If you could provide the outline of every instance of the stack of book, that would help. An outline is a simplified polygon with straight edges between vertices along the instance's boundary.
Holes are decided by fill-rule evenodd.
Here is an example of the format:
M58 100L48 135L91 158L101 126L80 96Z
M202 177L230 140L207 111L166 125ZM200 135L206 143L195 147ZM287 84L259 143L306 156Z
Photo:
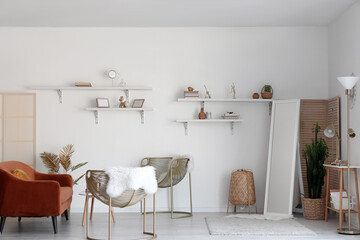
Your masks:
M231 113L227 113L223 115L223 119L239 119L240 115L241 114Z
M75 82L75 86L78 87L92 87L92 84L89 82Z
M199 91L184 91L184 98L199 98Z

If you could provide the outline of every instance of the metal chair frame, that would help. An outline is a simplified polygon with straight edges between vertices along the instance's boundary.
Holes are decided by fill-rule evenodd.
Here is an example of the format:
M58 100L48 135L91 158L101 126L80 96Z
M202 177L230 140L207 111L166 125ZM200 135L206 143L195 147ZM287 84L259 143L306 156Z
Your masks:
M170 173L170 184L171 202L171 206L170 211L157 211L157 213L170 213L171 215L171 219L175 219L191 217L193 216L192 195L192 194L191 173L188 173L189 179L189 194L190 206L190 210L189 212L185 211L180 211L174 210L174 191L173 189L176 184L174 186L173 181L173 169L178 163L178 161L189 161L189 159L187 158L179 158L171 160L170 167L170 171L161 181L157 184L161 184ZM171 159L171 157L157 157L153 158L145 158L141 160L141 166L145 166L149 164L144 164L145 159L146 160L153 159ZM181 216L175 216L175 214L184 214ZM140 211L144 214L142 210L142 205L139 206L141 206ZM159 186L159 188L166 188L168 187L163 187ZM153 212L149 212L147 213L151 213Z
M143 234L150 235L152 236L148 238L142 238L138 240L149 240L157 238L156 229L156 194L153 194L153 227L152 232L150 232L146 231L146 213L147 215L146 208L146 195L143 199L144 203L143 228ZM112 203L112 199L113 198L109 197L109 202L107 205L109 206L108 221L108 240L111 240L111 233ZM89 236L89 207L87 203L86 208L86 238L90 240L98 240ZM86 174L87 177L89 173L96 172L100 173L104 173L104 171L94 170L88 170ZM88 200L90 191L89 190L87 185L86 192L86 197ZM95 197L97 196L93 193L91 194ZM134 189L133 195L135 194L135 190Z

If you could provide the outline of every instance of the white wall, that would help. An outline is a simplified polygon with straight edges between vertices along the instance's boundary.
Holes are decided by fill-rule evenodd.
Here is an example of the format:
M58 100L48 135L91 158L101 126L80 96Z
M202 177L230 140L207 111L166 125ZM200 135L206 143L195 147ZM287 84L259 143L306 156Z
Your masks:
M360 75L360 2L358 2L343 14L329 26L329 31L328 35L329 43L329 97L337 96L341 96L341 116L342 128L341 128L343 141L341 142L342 156L343 159L347 159L346 136L346 101L345 90L336 79L336 77L343 76L347 76L352 73L358 76ZM360 165L360 157L359 159L360 149L359 147L360 141L359 135L360 131L360 112L359 91L358 89L356 103L350 114L350 126L358 134L356 138L352 139L350 146L351 151L350 156L351 165ZM358 221L357 216L353 213L354 225ZM353 195L355 194L353 185L352 190Z
M141 126L139 113L108 112L100 115L100 124L95 126L93 113L84 111L85 107L95 106L95 97L108 97L114 106L118 104L119 92L64 92L63 104L59 104L56 91L37 91L37 156L43 151L57 152L59 148L68 143L75 143L76 150L73 160L77 162L90 161L86 168L99 170L112 165L137 166L144 156L161 156L181 154L192 154L195 159L195 170L193 174L193 198L195 211L224 211L227 204L230 171L241 168L254 170L258 208L263 209L270 118L267 104L228 104L212 103L206 105L206 111L211 111L214 118L227 111L239 112L245 121L235 126L235 134L231 136L228 124L204 124L190 125L190 136L184 136L184 127L173 120L196 117L201 105L196 103L180 103L176 101L188 85L205 92L202 84L206 84L214 98L230 97L230 83L235 82L239 98L248 98L266 83L272 84L277 99L300 98L328 98L327 29L322 27L311 27L275 28L265 28L0 28L0 90L5 91L28 91L27 87L50 85L71 85L76 81L90 81L95 86L112 85L103 75L104 70L115 69L121 73L129 85L145 85L154 87L154 91L133 93L133 97L146 98L145 106L154 106L157 110L146 115L146 124ZM187 183L183 181L174 192L178 198L175 204L181 208L187 207ZM83 180L75 189L72 211L82 211L83 199L77 194L86 187ZM160 190L158 197L159 209L167 208L166 191ZM37 157L37 170L44 171L41 160ZM96 210L106 210L98 202ZM75 175L85 172L85 167Z

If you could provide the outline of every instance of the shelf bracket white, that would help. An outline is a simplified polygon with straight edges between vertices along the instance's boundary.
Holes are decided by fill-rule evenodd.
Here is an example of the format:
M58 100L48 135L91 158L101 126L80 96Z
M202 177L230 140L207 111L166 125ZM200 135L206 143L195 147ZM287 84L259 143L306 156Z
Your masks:
M61 105L62 101L62 95L63 97L62 91L63 90L59 89L57 91L59 98L59 102Z
M145 111L143 110L140 111L141 119L141 124L144 124L145 122Z
M130 100L130 91L129 90L125 90L126 100L127 106L129 106Z
M188 136L189 130L188 126L188 122L184 122L185 134L187 136Z
M95 123L98 124L99 122L99 111L96 111L94 112L95 116Z
M234 122L230 122L231 135L234 135Z
M272 110L272 102L273 101L269 102L269 116L271 116Z

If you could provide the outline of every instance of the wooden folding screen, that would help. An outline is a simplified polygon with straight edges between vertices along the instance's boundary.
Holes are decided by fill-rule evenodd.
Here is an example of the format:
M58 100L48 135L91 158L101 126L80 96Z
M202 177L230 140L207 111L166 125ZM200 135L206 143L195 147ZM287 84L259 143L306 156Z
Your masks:
M329 156L326 161L326 163L330 163L334 161L336 157L336 138L332 138L330 139L324 136L323 131L328 126L332 123L340 136L340 98L336 97L328 100L301 100L300 121L300 149L302 174L304 186L304 191L305 197L308 197L308 187L306 177L306 163L302 152L306 144L311 144L312 139L314 138L314 134L313 130L316 123L318 123L321 129L319 136L325 139L329 148ZM333 190L333 188L338 188L339 181L338 176L332 174L330 182L330 186Z
M36 136L35 128L36 124L35 120L36 96L32 93L2 93L0 96L1 102L0 106L1 124L1 161L9 161L14 160L23 162L34 168L35 168L35 134Z
M340 136L341 136L340 117L340 97L334 97L336 98L329 99L327 109L328 109L327 118L327 122L328 126L333 125ZM330 164L332 162L336 159L336 139L335 137L333 138L327 138L326 141L329 148L329 156L326 162L326 163ZM331 174L330 183L330 189L339 189L339 175L337 171L336 171ZM341 160L341 142L339 145L339 156Z

